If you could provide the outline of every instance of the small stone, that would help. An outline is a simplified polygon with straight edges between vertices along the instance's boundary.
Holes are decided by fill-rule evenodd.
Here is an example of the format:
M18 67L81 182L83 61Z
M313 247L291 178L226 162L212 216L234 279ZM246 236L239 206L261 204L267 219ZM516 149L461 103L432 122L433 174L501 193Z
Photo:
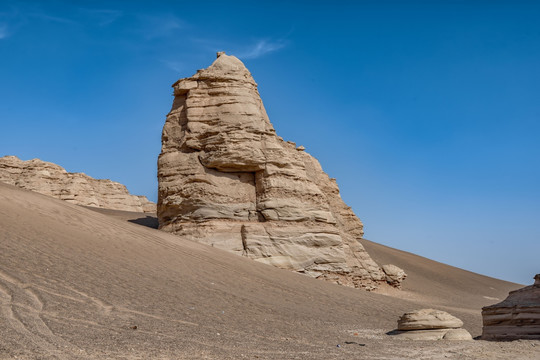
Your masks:
M473 340L472 336L471 335L467 330L461 328L459 329L449 329L442 339L446 340Z

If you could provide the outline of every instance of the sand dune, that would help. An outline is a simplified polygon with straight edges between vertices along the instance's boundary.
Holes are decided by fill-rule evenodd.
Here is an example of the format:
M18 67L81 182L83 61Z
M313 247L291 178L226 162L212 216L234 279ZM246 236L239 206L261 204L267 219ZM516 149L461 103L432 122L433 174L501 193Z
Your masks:
M152 225L152 218L147 214L95 211L0 183L0 358L59 358L63 359L114 358L140 359L157 358L261 359L398 358L453 358L528 359L540 356L540 345L533 341L520 341L511 343L469 342L420 342L398 341L384 334L395 328L397 319L402 313L417 308L434 306L449 311L463 320L467 329L475 336L480 334L480 307L498 301L485 298L502 298L518 285L478 275L366 241L367 249L377 261L394 263L410 273L402 292L392 291L389 296L339 286L268 266L207 246L185 240L140 224Z

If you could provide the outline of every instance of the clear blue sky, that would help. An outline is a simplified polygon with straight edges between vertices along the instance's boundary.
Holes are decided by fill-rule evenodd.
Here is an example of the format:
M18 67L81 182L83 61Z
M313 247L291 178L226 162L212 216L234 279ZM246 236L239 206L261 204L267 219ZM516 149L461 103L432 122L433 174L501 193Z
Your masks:
M156 162L163 123L172 103L171 83L211 64L218 50L240 57L253 74L270 117L279 135L303 145L319 160L328 174L337 179L344 199L365 223L365 234L368 239L483 274L527 284L540 269L540 7L537 1L214 1L0 1L0 156L11 154L26 160L36 157L97 178L109 178L127 185L130 191L157 200Z

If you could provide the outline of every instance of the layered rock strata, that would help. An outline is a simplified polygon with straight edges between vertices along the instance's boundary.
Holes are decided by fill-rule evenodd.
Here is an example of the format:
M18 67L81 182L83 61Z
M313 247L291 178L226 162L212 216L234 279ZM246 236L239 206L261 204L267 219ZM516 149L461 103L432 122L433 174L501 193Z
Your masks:
M472 340L472 337L468 331L462 328L463 322L459 319L446 312L433 309L422 309L406 313L399 318L398 323L398 331L393 334L400 338L412 340Z
M529 286L510 292L508 297L500 303L482 308L483 326L482 339L486 340L505 341L521 339L532 340L540 340L540 274L536 274L534 285Z
M386 274L369 256L359 241L363 234L363 225L350 208L341 199L336 181L325 174L317 160L305 152L303 147L278 137L267 115L257 89L257 85L243 63L236 57L218 53L218 57L210 67L174 84L174 101L162 132L162 149L158 162L158 216L161 229L269 264L350 286L370 289L387 280Z
M407 276L403 269L391 264L386 264L388 265L382 265L382 267L381 267L385 274L387 283L397 288L401 289L401 285Z
M156 211L156 205L144 196L131 195L125 186L117 182L101 179L95 179L82 173L70 173L60 166L56 164L35 159L23 161L14 156L0 157L0 181L15 186L67 201L74 204L95 207L127 211L152 213Z

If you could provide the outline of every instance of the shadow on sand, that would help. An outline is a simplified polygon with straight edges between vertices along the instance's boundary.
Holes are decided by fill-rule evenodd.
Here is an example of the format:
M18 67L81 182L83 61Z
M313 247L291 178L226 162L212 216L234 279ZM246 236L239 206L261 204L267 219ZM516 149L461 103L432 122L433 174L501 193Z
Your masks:
M143 217L135 219L128 220L129 222L149 227L157 230L159 225L157 217L149 216L145 216L147 217Z

